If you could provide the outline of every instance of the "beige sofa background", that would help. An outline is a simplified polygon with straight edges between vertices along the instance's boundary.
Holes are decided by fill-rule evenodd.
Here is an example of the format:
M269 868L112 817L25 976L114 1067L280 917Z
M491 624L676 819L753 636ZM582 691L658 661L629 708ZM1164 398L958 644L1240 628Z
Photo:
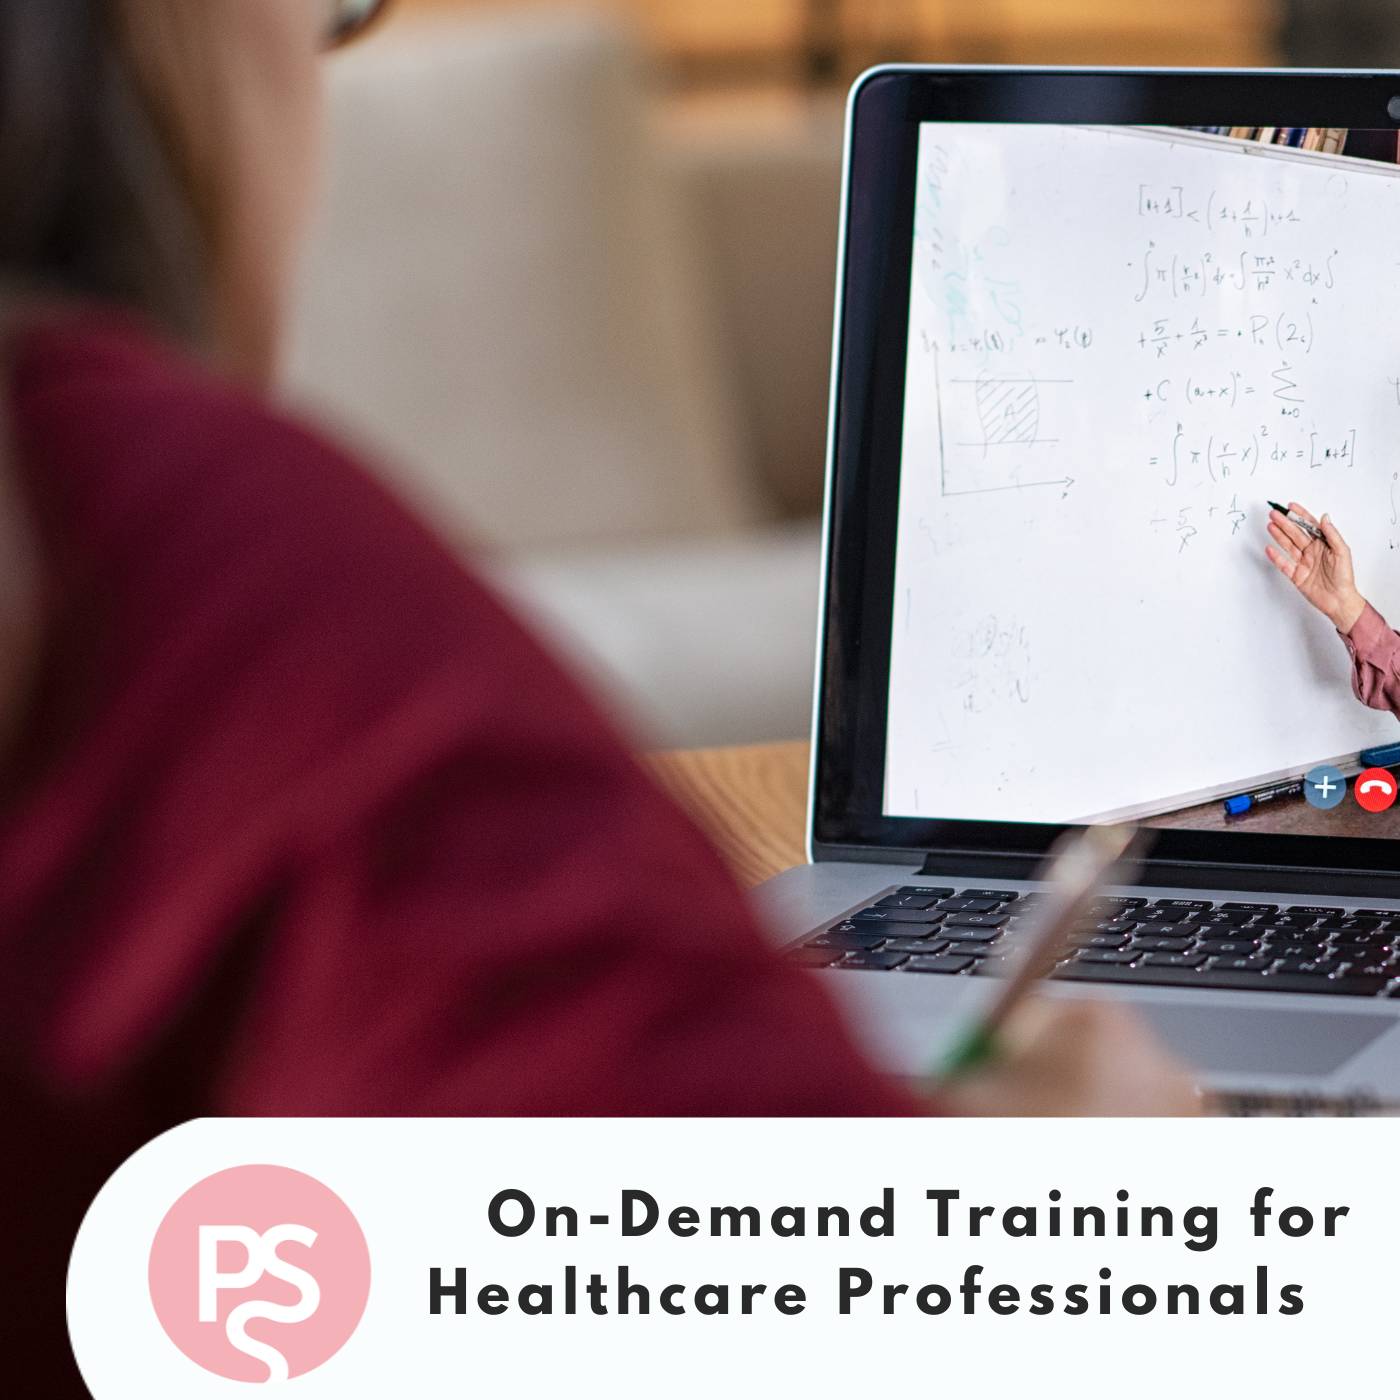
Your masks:
M800 737L809 721L817 606L818 531L840 176L840 123L829 114L761 121L659 120L631 38L614 20L563 13L432 18L396 27L333 61L330 79L330 166L323 215L304 270L285 392L357 442L433 525L484 569L626 715L639 744L694 746Z

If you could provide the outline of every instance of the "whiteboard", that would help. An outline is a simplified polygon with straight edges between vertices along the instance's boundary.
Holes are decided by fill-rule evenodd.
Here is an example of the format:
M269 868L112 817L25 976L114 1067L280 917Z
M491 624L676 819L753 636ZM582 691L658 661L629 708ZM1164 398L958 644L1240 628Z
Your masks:
M1353 764L1361 747L1400 740L1398 721L1355 700L1343 642L1265 558L1267 498L1329 512L1353 549L1361 592L1400 621L1400 172L1393 167L1177 131L938 123L921 129L884 789L886 815L1062 823L1159 814L1327 763Z

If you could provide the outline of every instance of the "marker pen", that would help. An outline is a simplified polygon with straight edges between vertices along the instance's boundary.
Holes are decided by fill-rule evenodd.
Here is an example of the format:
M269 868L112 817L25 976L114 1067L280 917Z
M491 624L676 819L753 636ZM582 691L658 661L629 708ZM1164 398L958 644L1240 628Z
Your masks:
M1304 783L1302 778L1272 785L1255 791L1230 797L1224 800L1223 805L1226 816L1237 816L1248 812L1252 807L1283 798L1303 795Z

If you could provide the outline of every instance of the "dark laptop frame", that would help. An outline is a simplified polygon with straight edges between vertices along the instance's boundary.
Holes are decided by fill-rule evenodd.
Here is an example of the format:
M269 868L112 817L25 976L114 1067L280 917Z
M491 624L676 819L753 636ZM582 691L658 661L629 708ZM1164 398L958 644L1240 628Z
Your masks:
M919 131L922 123L942 121L1183 126L1238 124L1400 129L1388 108L1400 105L1400 73L891 67L873 70L859 81L851 97L842 274L834 381L823 636L821 640L810 831L813 860L924 861L930 873L952 868L1027 875L1064 827L1040 824L894 818L882 815L895 559ZM1161 831L1147 873L1155 882L1215 887L1323 888L1339 875L1354 893L1394 894L1400 851L1387 840Z

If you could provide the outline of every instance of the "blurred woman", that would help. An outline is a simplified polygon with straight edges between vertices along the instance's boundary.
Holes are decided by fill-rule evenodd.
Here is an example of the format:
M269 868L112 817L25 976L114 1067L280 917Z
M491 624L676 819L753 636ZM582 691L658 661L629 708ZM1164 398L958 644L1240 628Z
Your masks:
M588 701L483 588L345 454L266 405L287 287L313 189L319 118L318 53L366 21L375 4L294 0L0 0L0 259L7 429L0 472L0 1104L6 1131L0 1185L10 1208L0 1305L0 1369L7 1395L82 1396L63 1330L63 1271L85 1204L124 1156L169 1126L199 1114L887 1114L926 1107L863 1065L813 980L773 957L713 851L640 771ZM1187 1090L1129 1023L1084 1009L1051 1021L1031 1052L967 1089L955 1107L972 1111L1173 1111L1190 1105Z

